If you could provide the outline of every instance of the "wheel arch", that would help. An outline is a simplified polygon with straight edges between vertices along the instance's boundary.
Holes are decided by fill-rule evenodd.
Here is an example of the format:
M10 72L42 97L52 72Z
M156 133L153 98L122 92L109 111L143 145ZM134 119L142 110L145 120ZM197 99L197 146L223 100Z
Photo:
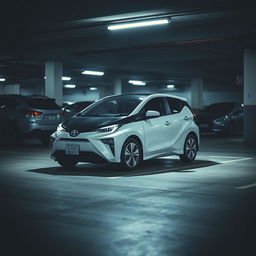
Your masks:
M136 135L131 135L129 136L125 139L125 140L123 144L124 146L124 144L127 140L132 138L133 139L137 140L139 143L141 147L142 153L142 161L144 158L144 154L143 145L141 139Z

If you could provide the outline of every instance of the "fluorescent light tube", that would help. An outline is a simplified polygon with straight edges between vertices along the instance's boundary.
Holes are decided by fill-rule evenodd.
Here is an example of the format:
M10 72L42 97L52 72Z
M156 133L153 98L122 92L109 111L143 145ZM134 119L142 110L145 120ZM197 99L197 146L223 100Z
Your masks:
M7 80L4 78L0 78L0 82L3 82Z
M89 89L92 91L98 90L98 88L96 87L90 87Z
M89 75L103 76L104 74L104 72L97 71L85 70L82 72L82 74Z
M71 79L71 77L67 77L63 76L62 79L64 81L70 81Z
M129 80L128 83L135 85L145 86L147 84L145 82L136 80Z
M113 30L126 29L140 27L150 26L157 25L168 24L169 22L169 20L165 18L166 19L159 19L144 21L133 22L127 23L122 23L110 25L108 26L108 30Z
M76 88L76 85L72 84L68 84L64 85L64 88Z
M175 85L171 84L166 86L168 89L172 89L175 88Z

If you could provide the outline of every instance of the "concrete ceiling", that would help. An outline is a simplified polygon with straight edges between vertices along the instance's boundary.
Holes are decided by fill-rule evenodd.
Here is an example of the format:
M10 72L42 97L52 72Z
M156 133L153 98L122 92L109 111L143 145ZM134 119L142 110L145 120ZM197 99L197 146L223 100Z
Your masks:
M64 65L64 74L70 75L79 82L84 79L80 72L86 67L105 70L106 74L102 79L106 82L112 81L115 77L130 78L142 78L149 81L166 80L174 79L181 80L198 77L228 85L235 82L236 76L243 73L243 50L247 48L254 48L256 40L256 24L252 6L245 2L238 4L228 1L107 1L94 0L93 3L84 1L75 1L67 3L60 1L35 1L31 4L26 5L20 1L10 1L1 6L0 25L2 36L0 42L0 75L7 77L6 83L15 82L24 82L30 80L42 80L44 75L44 61L62 61ZM121 21L150 18L167 17L171 19L171 23L163 26L121 31L107 31L107 25Z

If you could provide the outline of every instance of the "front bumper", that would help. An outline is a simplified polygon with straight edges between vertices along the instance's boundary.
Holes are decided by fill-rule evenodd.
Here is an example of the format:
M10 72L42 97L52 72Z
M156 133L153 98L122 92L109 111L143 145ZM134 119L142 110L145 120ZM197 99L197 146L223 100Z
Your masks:
M120 162L120 146L123 142L123 136L122 132L118 131L110 134L103 134L96 132L87 132L81 133L76 137L71 137L69 133L65 131L56 132L51 135L51 158L55 160L67 157L70 158L75 159L79 162L83 162L102 163L107 162L116 163ZM67 144L72 144L78 145L79 151L76 155L70 155L66 150ZM108 141L113 142L109 145Z

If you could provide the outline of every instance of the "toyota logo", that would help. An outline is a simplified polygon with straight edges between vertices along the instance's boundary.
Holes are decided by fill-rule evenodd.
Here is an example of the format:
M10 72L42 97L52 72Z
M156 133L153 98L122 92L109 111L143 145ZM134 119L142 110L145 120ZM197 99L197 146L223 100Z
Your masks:
M70 132L70 136L75 137L79 135L79 134L78 130L73 130Z

